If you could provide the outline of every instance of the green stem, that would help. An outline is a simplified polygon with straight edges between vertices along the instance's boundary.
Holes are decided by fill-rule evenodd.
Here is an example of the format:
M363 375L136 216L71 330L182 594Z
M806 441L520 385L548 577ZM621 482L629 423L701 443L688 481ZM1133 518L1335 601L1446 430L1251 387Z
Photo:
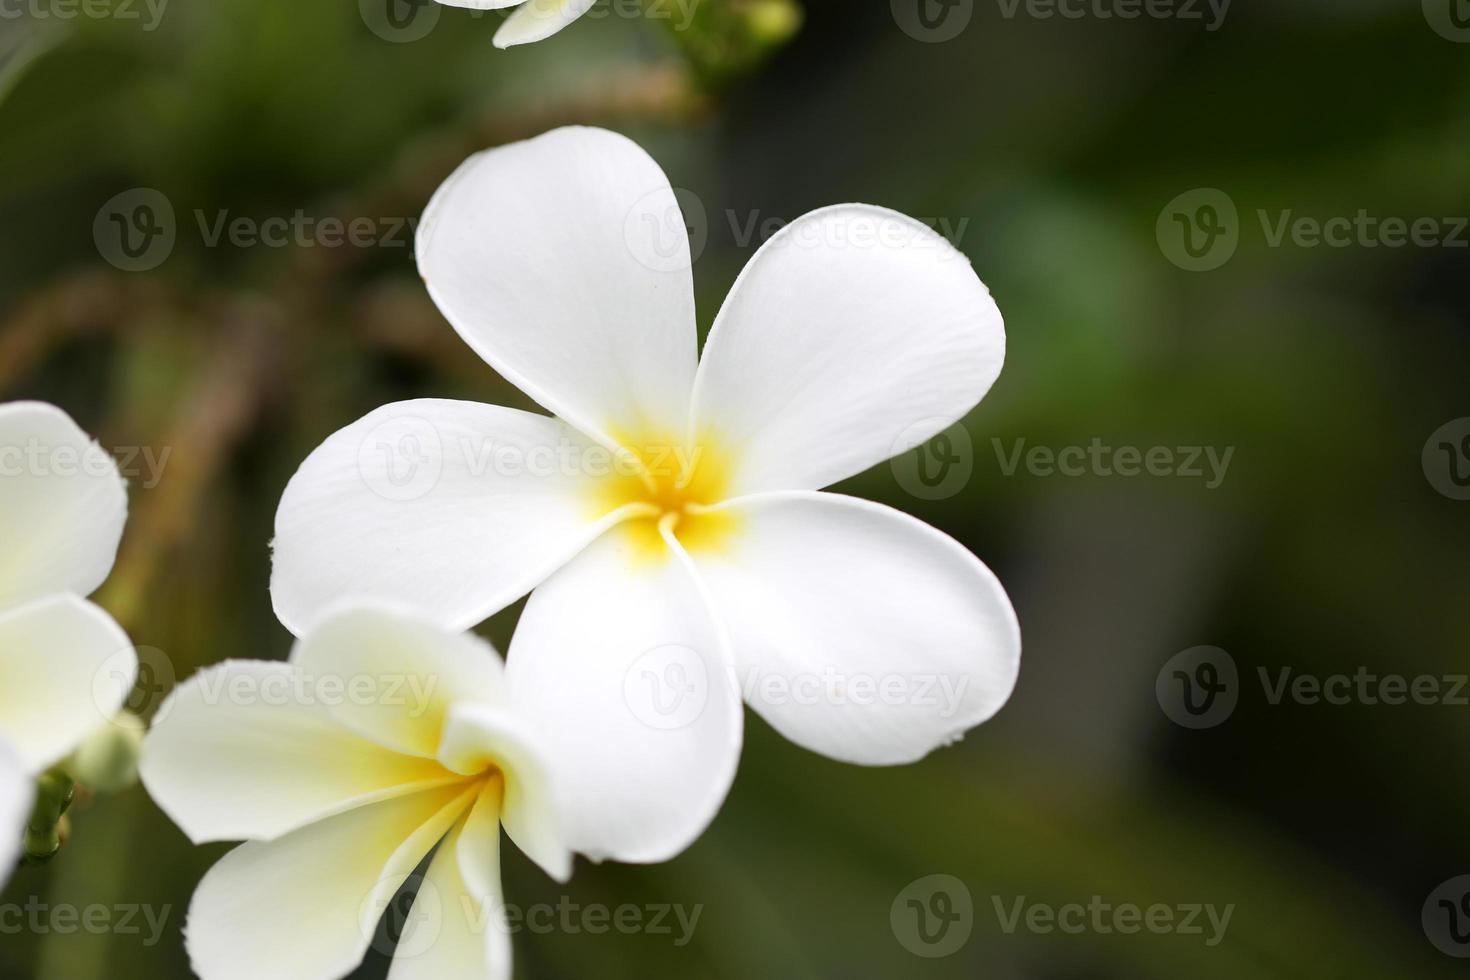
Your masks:
M60 822L73 800L75 787L72 778L60 770L53 770L40 777L37 781L36 801L26 828L24 847L25 859L28 863L37 864L44 863L54 856L61 847Z

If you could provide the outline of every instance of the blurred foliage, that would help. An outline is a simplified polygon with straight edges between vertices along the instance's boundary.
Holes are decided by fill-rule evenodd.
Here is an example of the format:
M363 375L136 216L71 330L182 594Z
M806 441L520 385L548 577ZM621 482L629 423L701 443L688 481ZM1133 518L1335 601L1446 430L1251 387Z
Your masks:
M1028 644L1018 696L995 721L915 767L859 771L801 752L750 717L747 748L733 796L710 832L685 857L658 867L585 866L563 891L507 847L506 894L514 902L684 903L704 910L687 947L657 935L517 935L518 977L580 977L1435 978L1459 972L1424 939L1419 907L1434 885L1466 869L1463 708L1268 706L1257 690L1220 729L1191 733L1170 726L1153 700L1156 671L1174 652L1206 642L1230 649L1241 668L1440 674L1465 670L1466 507L1435 494L1419 469L1424 438L1467 407L1466 252L1449 249L1270 248L1255 213L1470 215L1470 68L1465 49L1428 30L1416 3L1240 5L1216 34L1183 22L1008 18L981 4L961 38L928 45L900 31L885 3L706 0L688 30L603 12L541 44L501 53L483 12L432 7L433 29L408 44L384 40L353 3L214 2L170 7L155 32L122 20L0 26L0 398L40 397L62 404L108 445L172 447L174 459L158 487L137 486L122 557L100 600L119 615L161 677L232 657L284 657L289 644L265 593L274 506L295 465L328 433L388 400L433 395L529 406L464 347L426 299L407 246L357 250L208 247L200 215L415 218L435 186L470 151L567 123L602 124L636 137L702 205L709 243L694 270L704 326L759 240L746 230L842 200L863 200L948 223L1008 317L1009 361L996 389L967 422L976 474L959 496L917 501L882 466L844 488L894 504L950 532L996 569L1019 609ZM22 869L4 900L150 905L171 910L162 942L118 934L5 936L0 977L188 977L179 931L192 887L224 848L193 848L137 789L73 808L73 839L46 869ZM1095 893L1114 901L1235 903L1228 940L1214 949L1185 936L1005 935L994 922L989 897L1084 903ZM1096 436L1116 445L1235 447L1229 478L1215 491L1191 481L1005 476L997 460L1012 444L1085 445ZM1221 187L1239 203L1246 229L1236 258L1214 273L1184 273L1161 255L1154 224L1165 203L1191 187ZM916 960L893 939L888 907L909 881L938 871L962 877L976 897L976 936L949 960ZM179 219L175 252L156 272L123 274L99 258L92 224L106 200L139 186L164 193ZM515 610L486 627L503 648ZM361 975L384 976L387 960L375 953Z

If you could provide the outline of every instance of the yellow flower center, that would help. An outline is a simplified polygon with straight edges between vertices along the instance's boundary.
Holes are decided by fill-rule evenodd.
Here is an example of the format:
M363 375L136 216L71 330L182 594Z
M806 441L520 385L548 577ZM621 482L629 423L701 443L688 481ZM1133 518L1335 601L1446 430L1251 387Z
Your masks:
M727 498L730 477L729 458L707 438L688 443L681 440L647 438L619 440L628 451L621 457L618 474L599 488L598 508L604 513L633 505L632 516L617 529L642 557L661 558L669 553L663 534L668 531L689 552L717 549L728 540L736 519L724 511L710 509Z

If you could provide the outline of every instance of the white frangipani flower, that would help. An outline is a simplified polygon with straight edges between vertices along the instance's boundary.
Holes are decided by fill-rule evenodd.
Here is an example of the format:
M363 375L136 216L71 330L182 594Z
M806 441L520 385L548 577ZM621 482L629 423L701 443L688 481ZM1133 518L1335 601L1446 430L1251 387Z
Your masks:
M954 540L898 510L819 490L923 443L967 414L998 376L1005 352L1001 314L964 256L929 228L891 211L854 204L823 209L797 220L764 244L736 283L698 359L689 243L674 193L660 168L633 142L603 130L575 128L473 156L443 185L427 209L418 237L418 266L439 309L480 356L558 418L475 403L425 399L386 406L326 439L290 481L277 512L272 594L281 621L298 632L344 596L406 601L449 628L469 628L534 588L508 655L508 681L567 767L573 849L595 856L652 862L678 853L712 820L731 781L743 735L739 685L755 710L792 741L839 760L883 766L916 760L993 715L1010 696L1019 667L1019 628L1004 590L985 566Z
M185 937L193 969L203 980L329 980L352 972L369 950L379 918L408 877L438 844L415 906L413 942L403 939L389 980L510 977L511 953L499 875L500 828L552 877L565 882L572 872L552 783L534 732L509 696L499 654L473 635L445 632L400 609L348 606L331 612L296 644L289 662L231 661L206 669L177 688L160 710L143 749L142 778L151 795L194 842L244 840L205 875L191 903Z
M579 18L595 5L596 0L438 0L446 5L479 10L516 8L504 22L493 38L493 43L501 49L542 40L558 32Z
M127 517L126 487L113 459L58 408L44 403L16 402L0 405L0 623L0 879L7 877L20 843L37 776L69 756L85 738L117 715L136 678L136 656L126 634L106 612L84 598L101 585L111 570Z

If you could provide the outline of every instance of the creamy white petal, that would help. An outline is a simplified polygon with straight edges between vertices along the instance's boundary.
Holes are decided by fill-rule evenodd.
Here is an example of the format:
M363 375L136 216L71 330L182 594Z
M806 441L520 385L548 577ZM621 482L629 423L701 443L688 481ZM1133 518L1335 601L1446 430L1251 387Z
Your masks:
M881 505L828 493L769 493L726 504L720 509L739 524L726 549L694 554L729 632L742 690L748 703L777 730L802 746L839 760L870 766L913 762L993 716L1011 696L1019 671L1020 633L1013 609L1001 585L984 565L957 542L920 521Z
M103 609L86 600L69 594L40 599L0 613L0 740L8 744L31 772L39 772L67 756L97 727L111 722L134 685L137 669L136 653L126 634Z
M34 785L31 775L9 749L0 744L0 888L8 880L20 856L24 837L24 830L34 799Z
M457 780L434 761L390 751L354 733L333 717L327 704L341 694L311 682L289 664L237 660L207 668L179 686L160 709L145 743L140 775L152 798L194 842L272 839L347 810Z
M292 632L301 633L329 607L347 598L406 602L455 630L471 627L525 594L597 535L609 520L597 504L596 486L627 464L555 419L500 407L466 402L427 399L386 405L329 437L306 460L289 483L277 511L271 591L277 616Z
M418 892L407 926L396 949L388 980L448 980L462 977L477 980L508 980L511 974L512 951L500 880L500 827L497 817L499 798L498 784L487 785L467 818L457 825L437 851Z
M595 4L596 0L527 0L515 12L511 14L497 32L493 42L497 47L502 48L543 40L558 32L583 15Z
M498 800L499 819L515 844L553 877L563 882L571 877L572 856L563 839L561 810L550 764L538 745L535 735L508 710L461 703L450 713L439 755L441 763L453 771L469 774L484 772L491 765L502 772L503 798Z
M650 556L621 529L601 538L533 593L522 616L506 664L514 702L540 735L538 743L555 768L571 848L593 858L652 863L670 858L690 844L712 820L731 785L741 744L743 719L737 693L729 683L724 641L688 569L680 561Z
M662 170L640 147L618 134L591 128L566 128L470 157L438 190L424 215L417 239L418 268L441 312L474 350L541 405L606 445L660 427L659 437L681 434L697 359L692 281L687 235L674 194ZM534 17L532 0L510 18Z
M352 810L313 824L271 842L247 842L228 854L205 875L193 897L185 930L186 945L194 972L204 980L324 980L344 976L362 961L384 909L415 868L472 803L474 788L453 787L420 793Z
M0 609L60 591L88 595L106 579L115 558L127 514L126 487L111 456L82 431L64 411L46 403L18 402L0 405L0 541L5 542L0 558Z
M315 685L328 685L342 694L332 699L326 709L340 724L377 743L403 753L433 759L437 755L452 704L505 704L504 662L490 644L471 634L447 631L400 607L347 606L327 613L295 646L291 662Z
M519 5L526 0L438 0L441 4L470 9L502 9Z
M864 205L844 205L809 213L770 238L745 269L720 312L707 343L694 392L695 432L731 451L736 461L731 496L770 490L818 489L844 479L927 441L975 407L997 377L1004 359L1005 339L1001 314L965 256L929 228L897 213Z

